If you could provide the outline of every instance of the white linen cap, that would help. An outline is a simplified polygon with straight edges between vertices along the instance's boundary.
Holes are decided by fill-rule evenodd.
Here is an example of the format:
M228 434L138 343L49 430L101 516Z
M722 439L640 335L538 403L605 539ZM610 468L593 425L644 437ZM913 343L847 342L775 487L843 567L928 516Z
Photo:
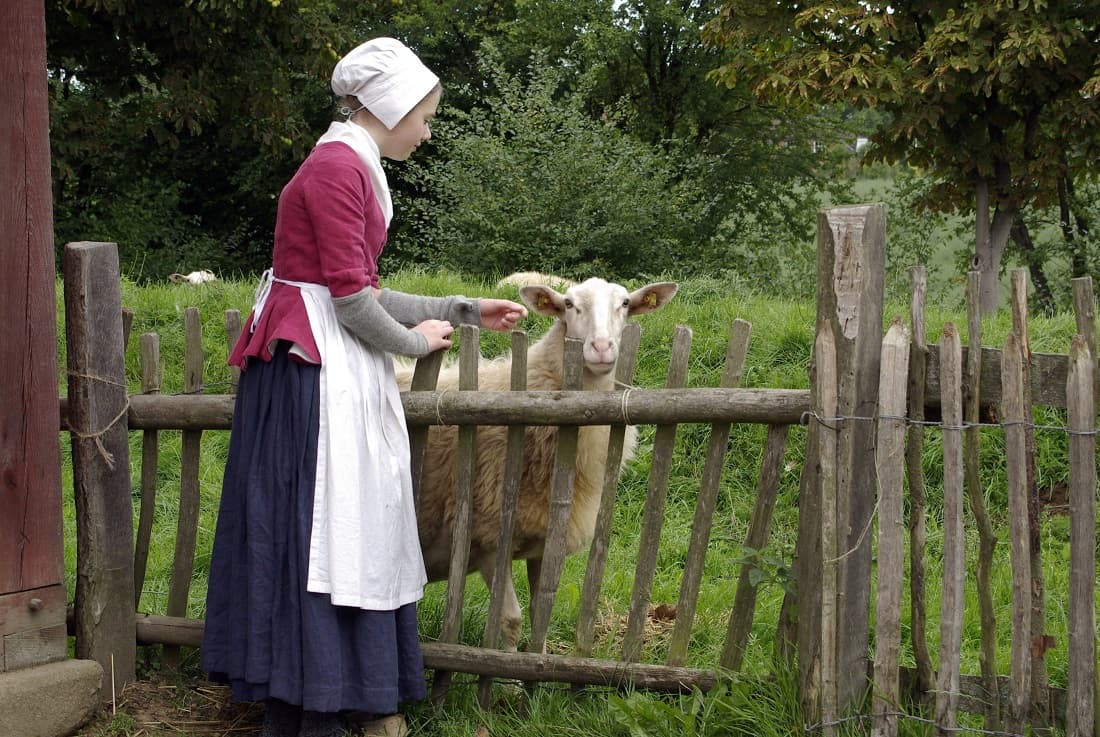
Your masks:
M365 42L344 56L336 65L332 73L331 88L337 96L354 96L389 129L393 129L439 82L439 78L423 64L413 51L395 38L380 37Z

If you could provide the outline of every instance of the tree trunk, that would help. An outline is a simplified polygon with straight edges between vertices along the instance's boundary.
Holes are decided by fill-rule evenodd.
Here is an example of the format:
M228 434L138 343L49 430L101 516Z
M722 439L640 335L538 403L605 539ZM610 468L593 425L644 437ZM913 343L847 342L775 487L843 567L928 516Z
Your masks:
M972 269L981 272L981 312L986 315L995 313L999 306L1001 260L1005 249L1018 208L1010 203L999 202L990 221L990 181L981 178L976 185L976 198L975 251L972 258Z
M1049 284L1046 278L1041 259L1026 223L1019 212L1011 228L1011 237L1024 256L1035 292L1036 305L1044 314L1051 315L1054 311L1054 303Z

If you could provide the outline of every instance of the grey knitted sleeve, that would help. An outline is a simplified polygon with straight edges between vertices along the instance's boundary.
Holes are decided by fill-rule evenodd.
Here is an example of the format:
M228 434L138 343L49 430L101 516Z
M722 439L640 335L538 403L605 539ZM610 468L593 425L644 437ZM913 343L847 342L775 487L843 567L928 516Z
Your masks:
M411 327L427 319L445 320L456 326L463 324L480 325L480 304L478 299L470 299L462 296L432 297L405 293L383 288L377 299L379 303L397 322Z
M372 287L368 286L354 294L333 299L337 319L345 327L363 341L391 353L408 356L419 357L427 355L429 346L426 337L405 327L392 317L374 297Z

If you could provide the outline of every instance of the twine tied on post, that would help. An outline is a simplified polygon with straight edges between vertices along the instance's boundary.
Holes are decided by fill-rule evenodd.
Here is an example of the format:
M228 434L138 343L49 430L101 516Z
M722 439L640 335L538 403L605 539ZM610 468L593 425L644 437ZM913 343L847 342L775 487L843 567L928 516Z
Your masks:
M79 440L90 440L94 441L99 454L109 469L113 471L115 467L115 459L113 454L107 450L103 442L103 436L128 414L130 404L127 396L124 404L116 416L102 428L93 432L84 432L73 427L71 413L69 419L69 432ZM92 381L96 381L126 389L125 384L97 375L68 371L67 376L86 379Z

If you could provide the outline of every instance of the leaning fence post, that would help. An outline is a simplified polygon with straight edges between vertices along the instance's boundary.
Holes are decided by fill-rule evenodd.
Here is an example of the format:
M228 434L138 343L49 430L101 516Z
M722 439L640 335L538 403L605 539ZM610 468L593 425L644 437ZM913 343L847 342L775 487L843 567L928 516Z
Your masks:
M528 651L539 653L544 651L554 602L566 554L567 539L576 469L576 459L579 428L574 426L559 426L557 433L557 443L548 510L547 528L541 561L533 559L527 561L528 579L530 586L531 633ZM582 386L582 361L583 341L566 337L563 366L562 387L566 390L579 390Z
M900 699L899 672L902 590L904 575L904 439L906 428L905 417L909 352L909 333L900 321L895 319L883 342L879 394L878 445L876 449L876 463L880 492L878 511L879 521L873 716L872 737L896 737L898 729L897 714Z
M599 508L588 558L576 626L575 646L578 656L590 656L593 648L595 617L609 549L616 491L619 478L626 431L626 424L615 424L610 426L608 438L608 453ZM620 356L616 368L616 384L628 388L632 382L640 339L640 326L636 323L629 323L624 330L621 340Z
M505 591L511 582L513 539L524 460L526 428L522 424L508 427L500 517L500 527L490 595L490 599L482 641L482 647L495 649L500 646L501 620ZM511 334L511 361L510 388L514 391L524 391L527 385L527 336L523 331L513 330ZM479 705L484 709L490 708L492 678L483 675L479 680L478 693Z
M669 477L677 427L676 423L660 424L656 430L643 519L629 613L623 642L622 659L628 662L640 661L653 582L655 573ZM672 355L666 380L666 388L681 388L686 385L687 371L692 335L690 327L677 326L673 340Z
M667 664L671 666L681 665L685 662L701 584L706 553L709 543L714 513L730 431L730 423L713 423L696 504L689 547L684 567L675 623L670 643ZM721 382L722 388L735 388L741 384L751 328L747 321L736 319L732 327Z
M76 657L97 661L116 689L136 679L136 653L132 515L127 412L128 408L117 244L113 243L80 242L67 244L63 257L68 375L68 420L71 430L77 527L77 574L75 598Z

